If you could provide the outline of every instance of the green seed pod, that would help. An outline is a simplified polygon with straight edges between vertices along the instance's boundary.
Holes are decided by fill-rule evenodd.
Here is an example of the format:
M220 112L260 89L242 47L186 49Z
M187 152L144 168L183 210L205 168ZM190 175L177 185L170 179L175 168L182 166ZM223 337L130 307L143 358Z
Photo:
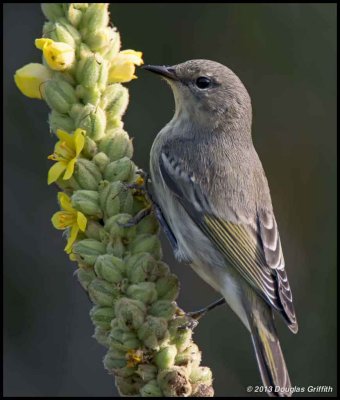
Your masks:
M127 362L125 356L125 352L113 349L108 351L103 360L104 366L108 371L111 371L116 368L121 368L125 367Z
M133 299L141 301L146 304L150 304L157 300L157 292L155 288L155 284L152 282L141 282L137 284L133 284L128 288L127 293L127 295Z
M143 324L146 312L146 306L141 302L136 300L130 299L123 297L116 301L115 307L115 312L119 328L128 330L132 328L133 329L137 329Z
M101 107L106 110L108 114L108 118L121 116L125 113L129 100L129 94L127 89L117 82L116 84L111 84L107 86L103 94L101 101Z
M110 181L124 181L128 182L132 180L134 174L135 166L133 162L127 157L124 157L116 161L109 163L105 169L104 174L104 178Z
M123 241L130 241L134 238L136 233L136 229L134 226L126 228L121 225L126 223L131 220L132 216L128 214L116 214L109 218L105 223L105 228L110 234L113 238L120 237Z
M77 105L77 109L73 108L71 111L73 114L76 109L78 112L75 116L75 122L76 126L80 128L85 130L88 136L92 139L96 141L105 135L106 123L106 118L105 113L100 107L96 107L92 104L88 104L80 111Z
M205 384L192 384L192 392L191 397L214 397L214 391L213 387Z
M89 216L93 216L98 218L102 218L102 213L99 204L99 193L95 191L89 190L79 190L75 191L71 198L71 202L73 207L78 210Z
M97 151L97 146L95 142L90 138L87 136L85 136L85 140L84 147L82 151L82 154L87 158L92 159L96 153Z
M49 115L49 122L50 128L55 134L59 128L67 132L71 132L75 130L75 127L73 119L64 114L58 113L57 111L53 110L52 110Z
M159 239L156 235L140 234L139 233L129 246L129 250L130 250L132 254L135 254L143 252L147 252L152 254L155 259L160 259L162 255L161 246Z
M154 235L158 234L159 230L159 225L157 220L153 214L151 214L141 219L143 220L139 222L137 226L137 233L140 234L147 234Z
M51 21L55 21L64 16L64 12L62 6L62 4L58 3L42 3L41 5L41 9L44 15L47 19Z
M158 298L164 300L174 300L177 298L179 291L179 281L176 275L172 274L170 274L157 280L156 285L156 289L158 294Z
M59 80L57 81L53 80L45 81L44 88L44 98L51 109L63 114L68 113L71 109L72 105L77 101L77 98L73 87L68 82Z
M110 348L115 349L126 352L129 350L133 350L137 349L141 347L141 343L134 332L123 330L118 327L114 326L111 330L109 337L110 341Z
M157 381L162 392L165 397L189 397L192 392L192 388L188 378L186 369L182 367L173 366L172 368L161 371L158 375Z
M175 302L174 302L167 300L160 300L158 301L157 301L151 306L149 311L151 315L164 318L167 320L169 320L175 315L177 307Z
M111 307L105 307L95 306L91 309L90 313L90 317L94 325L103 329L110 329L110 325L112 320L115 316L114 313L114 309Z
M85 239L75 243L73 246L73 253L80 256L81 260L82 260L87 264L93 266L98 256L105 253L107 247L102 243L96 240L92 239Z
M103 226L99 223L90 219L87 222L87 224L85 234L88 238L93 239L100 241L105 241L105 237L109 236L108 235Z
M104 212L104 218L106 219L117 214L120 209L120 199L119 195L123 188L123 186L120 182L116 182L110 183L104 180L99 186L99 199L101 208Z
M203 383L209 386L212 384L212 374L211 370L207 367L204 367L200 366L202 367L197 367L192 369L190 376L190 382L193 383L199 383L197 382Z
M81 189L93 190L97 190L99 182L102 180L102 176L98 168L95 164L88 160L80 157L75 165L75 170L73 176L74 178L81 187Z
M145 281L149 281L153 282L163 275L159 275L159 270L157 261L148 253L139 253L135 255L131 255L125 258L124 262L126 266L126 272L127 276L131 283L137 283Z
M177 350L176 346L172 345L168 345L162 349L156 354L155 359L156 364L160 370L162 370L167 369L173 367L175 363L175 359L177 354Z
M164 318L160 318L151 316L147 316L145 321L143 325L138 329L138 338L143 342L145 346L153 350L158 350L163 343L169 338L169 334L167 328L167 322Z
M74 3L69 3L67 8L66 16L67 18L74 27L77 27L79 24L82 18L82 11L76 8Z
M187 348L188 348L191 342L192 338L192 330L190 329L178 329L178 325L173 331L172 326L172 320L169 325L169 329L170 333L173 338L172 343L176 345L177 348L179 353L181 353Z
M119 392L120 396L139 396L140 390L143 385L143 381L141 379L138 375L136 376L134 375L126 378L118 377L120 376L116 377L115 382Z
M87 290L89 285L96 277L96 276L92 268L81 267L76 270L76 274L79 281L84 290L88 291Z
M156 366L152 364L139 364L137 368L136 373L138 375L142 378L144 382L148 382L148 381L156 379L158 370Z
M201 358L201 354L195 344L191 343L187 349L186 349L182 352L177 354L175 361L176 365L185 367L189 372L193 369L191 368L195 368L200 364Z
M99 279L95 279L88 285L88 291L91 301L97 305L105 307L112 307L119 295L119 290L113 285L103 280Z
M102 152L99 152L94 156L92 160L97 166L102 173L110 161L106 154Z
M81 26L91 35L93 31L97 31L102 29L106 27L109 22L108 7L108 3L90 3L83 16Z
M107 348L109 348L109 338L108 336L110 331L108 330L103 329L99 327L95 327L95 332L93 336L98 342L100 344Z
M140 395L143 397L163 397L163 395L161 390L156 380L151 380L140 389Z
M133 149L132 142L127 133L128 132L118 128L113 130L102 139L99 143L99 151L104 152L108 156L111 161L115 161L119 160L124 157L131 158L133 154Z
M106 254L98 257L95 264L94 268L97 275L101 278L111 283L119 283L122 279L122 273L124 269L123 261L118 258L108 254Z

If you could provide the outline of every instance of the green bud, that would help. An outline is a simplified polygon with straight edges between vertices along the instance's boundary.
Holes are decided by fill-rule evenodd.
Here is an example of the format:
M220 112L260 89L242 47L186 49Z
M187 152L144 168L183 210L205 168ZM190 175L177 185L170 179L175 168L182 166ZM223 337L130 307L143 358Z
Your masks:
M122 329L137 329L143 324L146 312L146 306L141 302L136 300L130 299L123 297L116 301L115 307L115 312L119 327Z
M172 274L163 277L157 280L156 285L156 289L158 294L158 298L164 300L174 300L177 298L179 291L179 281L176 275Z
M125 356L125 352L124 352L114 349L108 351L103 360L104 366L108 371L112 371L113 369L125 367L127 362Z
M121 396L139 396L141 387L143 386L143 383L140 377L134 375L126 378L120 377L116 377L115 382L116 385Z
M101 54L107 61L111 62L111 61L118 53L121 46L120 34L116 30L116 28L111 28L111 38L109 43L105 46L100 49Z
M52 110L49 115L49 122L50 128L55 134L59 128L67 132L71 132L75 130L75 126L72 118L71 118L64 114L58 113L57 111L53 110Z
M126 272L127 276L131 283L137 283L145 281L153 282L160 277L158 265L156 260L148 253L137 253L139 254L129 256L124 260L126 267Z
M201 359L201 354L197 346L193 343L192 343L182 352L178 353L176 357L175 362L176 365L186 367L189 372L193 369L191 368L195 368L200 365Z
M82 189L93 190L97 190L99 182L102 180L102 176L98 168L95 164L88 160L80 157L75 165L75 170L73 176Z
M91 35L93 31L97 31L102 29L106 27L109 22L108 7L108 3L91 3L86 10L83 17L81 26Z
M152 305L149 311L151 315L164 318L167 320L169 320L175 315L177 307L175 302L172 302L168 300L160 300L152 304Z
M120 203L120 213L125 214L132 214L133 210L133 205L134 199L131 190L122 190L119 195ZM138 229L138 225L137 224L136 229Z
M73 31L72 32L71 34L70 29L68 29L63 25L57 22L56 21L54 29L54 33L56 37L56 41L59 42L63 42L69 45L74 48L77 46L77 41L79 44L79 35L77 31L75 31L76 33L75 35ZM72 29L73 30L74 28L70 25Z
M97 151L97 146L95 142L90 138L87 136L85 136L85 141L83 151L82 149L82 154L87 158L93 158Z
M155 259L160 259L162 255L161 246L160 242L157 236L155 235L142 234L138 234L136 237L129 246L129 250L130 250L132 254L135 254L143 252L147 252L151 254L152 254Z
M122 279L122 273L124 269L124 265L122 260L109 254L105 254L98 257L95 264L94 268L97 275L101 278L111 283L119 283Z
M74 4L75 3L70 3L69 5L68 3L68 8L66 14L67 17L71 24L75 27L77 27L79 24L82 18L82 11L76 8Z
M115 376L125 378L132 376L134 373L135 375L135 367L130 367L126 366L122 368L118 368L114 370L114 372Z
M137 284L133 284L128 288L127 293L128 296L134 299L141 301L146 304L150 304L157 300L157 292L155 288L155 284L152 282L141 282Z
M110 181L131 181L133 177L135 168L134 164L128 157L124 157L116 161L113 161L106 166L104 173L104 178Z
M103 329L97 326L95 329L95 332L93 336L98 342L100 344L106 347L107 349L109 346L109 336L108 336L110 331L105 329Z
M92 239L85 239L75 243L73 246L73 253L80 256L80 259L84 261L87 264L93 266L98 256L106 252L106 246L102 243L96 240Z
M124 157L131 158L133 154L133 149L132 142L127 133L127 132L121 129L114 129L102 139L99 143L99 151L104 152L108 156L111 161L115 161L119 160Z
M68 82L64 81L49 80L45 82L44 88L45 92L44 97L46 101L50 108L60 113L65 114L69 112L72 106L77 100L74 89Z
M80 283L83 288L83 289L87 291L89 285L96 277L96 276L92 268L81 267L76 270L76 274Z
M61 25L68 33L72 38L74 42L75 46L73 47L75 47L81 44L81 40L82 40L81 36L78 30L72 26L66 18L63 18L58 20L59 25ZM67 10L65 10L65 14L67 14Z
M145 382L147 382L156 378L158 370L156 366L152 364L139 364L137 370L136 369L136 374L140 376L143 380Z
M77 80L81 85L87 89L93 87L97 83L99 76L100 68L100 64L95 55L93 55L86 58L80 60L77 66L76 74Z
M78 210L89 216L93 216L101 219L102 215L101 210L99 204L99 193L95 191L89 190L79 190L75 191L71 198L71 202L73 207Z
M169 334L167 328L167 321L163 318L155 317L151 316L147 316L146 320L142 326L138 330L138 338L143 342L145 346L153 350L158 350L163 343L169 338Z
M116 257L121 258L122 258L123 255L125 251L125 248L121 238L120 237L112 238L112 236L107 245L107 253Z
M163 395L156 380L151 380L140 389L140 393L141 397L163 397Z
M173 337L173 341L172 339L173 344L175 344L177 348L179 353L181 353L186 349L188 348L191 342L192 338L192 330L190 329L182 329L184 328L179 329L177 328L181 325L177 326L176 326L174 330L172 328L172 320L169 325L169 329L170 333ZM185 322L183 320L183 326Z
M191 397L214 397L214 391L213 387L205 384L193 384L192 387L192 392Z
M103 226L99 223L90 219L87 222L87 224L85 234L88 238L103 242L108 235Z
M119 290L113 285L103 280L99 279L95 279L88 285L88 291L91 301L97 305L105 307L112 307L119 295Z
M86 40L87 45L91 48L92 51L101 53L102 48L105 52L106 51L106 47L109 45L111 40L114 40L115 36L115 32L109 27L107 27L102 29L95 32L93 32L89 35L87 35Z
M106 110L109 114L108 118L122 116L125 112L128 105L129 99L129 94L127 89L117 82L116 84L112 84L108 85L103 93L101 101L101 107Z
M177 354L177 350L176 346L172 345L170 345L165 347L156 354L155 359L156 364L160 370L167 369L173 367L175 363L175 359Z
M64 16L63 7L62 9L62 4L58 3L42 3L41 5L41 9L44 15L47 19L51 21L55 21Z
M124 125L123 121L122 121L120 116L113 116L108 113L106 113L107 119L107 125L106 125L108 132L109 130L118 129L122 129Z
M200 366L202 367L197 367L192 369L190 376L190 379L191 383L199 383L197 382L203 383L209 386L212 384L212 374L211 370L207 367L204 367Z
M75 117L75 122L76 126L80 128L85 130L88 136L92 139L96 141L105 135L106 123L106 118L105 113L100 107L96 107L91 104L87 104L79 113L79 107L77 110L78 112ZM73 108L72 113L77 109Z
M92 160L97 166L102 173L110 161L106 154L102 152L99 152L94 156Z
M138 224L137 227L137 233L140 234L145 234L156 235L159 231L159 225L157 220L153 214L150 214L142 219Z
M114 322L114 325L111 330L111 332L109 336L110 340L110 348L115 349L126 352L129 350L133 350L137 349L141 347L141 343L134 332L124 330L118 327L116 327Z
M122 239L124 244L125 241L131 241L135 236L136 229L134 226L125 228L121 225L127 223L133 217L128 214L116 214L109 218L105 223L105 228L110 234L114 238L118 237Z
M120 182L116 182L110 183L104 180L99 186L99 194L100 192L99 199L101 208L104 212L105 219L115 215L119 212L120 208L120 199L119 195L123 188L123 186Z
M182 367L173 366L172 368L161 371L158 375L157 381L163 394L163 396L168 397L189 397L192 392L192 388L188 378L186 369Z
M90 313L90 317L94 325L103 329L110 329L110 325L112 320L115 316L114 313L114 309L111 307L105 307L95 306L91 309Z

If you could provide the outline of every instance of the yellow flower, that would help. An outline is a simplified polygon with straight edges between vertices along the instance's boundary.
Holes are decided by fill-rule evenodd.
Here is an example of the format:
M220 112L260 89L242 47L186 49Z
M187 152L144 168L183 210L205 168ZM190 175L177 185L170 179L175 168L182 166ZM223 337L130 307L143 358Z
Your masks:
M78 128L73 135L66 132L62 130L58 129L56 134L60 140L56 143L54 153L47 158L58 162L50 168L48 174L48 185L56 181L65 170L65 172L63 177L64 181L70 179L74 171L74 167L78 157L84 146L85 142L85 131L79 128Z
M42 99L43 88L42 84L51 78L51 73L49 69L41 64L35 63L31 63L17 70L14 76L15 83L21 92L26 96L32 98Z
M138 78L134 75L135 71L135 65L139 66L143 64L142 56L142 52L137 52L133 50L126 50L119 52L117 56L111 61L111 67L109 71L109 83L121 83L128 82L132 80Z
M84 232L86 228L87 223L87 219L84 214L78 211L72 207L71 203L71 199L63 192L58 192L58 200L63 211L59 211L54 214L51 220L53 225L56 229L63 230L67 228L71 228L68 239L67 244L64 250L69 254L71 254L72 246L76 239L79 231L80 230Z
M40 38L35 40L35 44L37 48L43 51L43 54L47 63L51 69L59 71L63 71L70 67L74 63L75 57L75 52L74 48L67 44L62 42L56 42L51 39L44 38Z

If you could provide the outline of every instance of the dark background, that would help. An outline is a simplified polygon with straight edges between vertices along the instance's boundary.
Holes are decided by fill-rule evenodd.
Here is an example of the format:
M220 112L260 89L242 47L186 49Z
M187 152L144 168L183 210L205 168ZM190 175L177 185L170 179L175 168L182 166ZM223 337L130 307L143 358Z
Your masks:
M221 62L236 72L248 89L253 101L253 138L267 175L296 306L300 329L298 335L292 335L277 317L278 329L293 385L300 386L332 385L336 394L336 75L336 5L330 4L111 4L111 19L121 32L124 49L143 50L145 63L154 64L172 64L195 58L206 58ZM30 62L40 62L41 52L34 47L34 39L40 36L44 19L39 4L4 4L4 189L4 396L117 396L112 378L105 372L101 361L105 350L91 338L93 328L88 315L90 303L73 275L75 267L63 251L64 243L60 233L51 226L50 217L57 210L56 188L46 186L47 170L51 165L46 156L52 152L55 140L49 133L47 122L48 109L44 102L25 98L15 87L13 77L15 70ZM203 364L212 367L216 396L246 395L245 388L249 385L260 385L260 380L249 336L241 323L226 305L204 317L195 332L195 339L203 352ZM155 76L145 71L138 71L139 78L129 84L131 99L125 118L125 128L134 138L135 162L144 169L148 168L149 149L156 134L172 116L174 106L172 96L167 86ZM217 294L188 267L175 262L168 244L164 239L164 258L180 278L182 285L179 303L185 310L194 310L217 298Z

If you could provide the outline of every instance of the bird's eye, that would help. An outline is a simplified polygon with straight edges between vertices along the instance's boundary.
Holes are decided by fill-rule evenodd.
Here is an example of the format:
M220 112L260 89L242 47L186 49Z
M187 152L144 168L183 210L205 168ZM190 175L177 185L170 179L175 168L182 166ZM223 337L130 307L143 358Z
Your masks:
M211 79L207 77L198 77L196 80L196 86L201 89L205 89L209 87L211 84Z

